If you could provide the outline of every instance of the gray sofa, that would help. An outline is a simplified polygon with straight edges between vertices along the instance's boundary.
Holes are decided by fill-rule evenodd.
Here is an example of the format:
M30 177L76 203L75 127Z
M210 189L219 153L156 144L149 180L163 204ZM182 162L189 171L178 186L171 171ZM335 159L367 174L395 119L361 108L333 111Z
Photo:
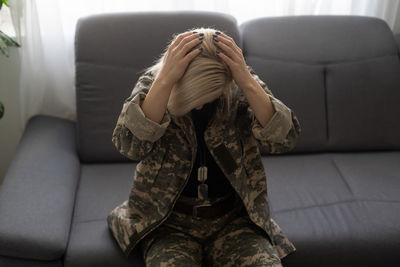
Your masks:
M111 136L124 100L129 95L143 68L151 65L173 34L197 26L217 27L232 36L243 50L247 64L251 66L277 97L294 110L302 126L302 133L294 150L282 155L269 155L262 151L267 176L272 216L298 250L281 261L286 266L399 266L397 256L400 251L400 145L400 84L399 35L395 38L385 22L376 18L352 16L308 16L259 18L238 25L234 17L220 13L183 11L179 12L149 12L104 14L81 18L77 24L75 48L77 121L71 121L50 116L38 115L30 118L0 191L0 266L145 266L139 254L123 255L107 226L106 217L113 208L128 198L135 163L119 154L111 141Z

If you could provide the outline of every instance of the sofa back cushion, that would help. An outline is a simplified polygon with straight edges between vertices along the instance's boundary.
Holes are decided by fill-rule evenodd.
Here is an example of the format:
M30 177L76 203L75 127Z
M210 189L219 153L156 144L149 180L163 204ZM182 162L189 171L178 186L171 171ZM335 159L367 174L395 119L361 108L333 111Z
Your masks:
M291 108L297 116L302 127L302 131L296 147L292 152L315 151L394 150L400 148L400 126L397 122L400 111L400 65L398 52L392 32L384 21L376 18L356 16L292 16L254 19L241 24L240 28L246 60L266 83L274 94Z
M240 42L236 19L232 16L216 12L198 11L174 11L169 12L130 12L93 15L79 19L76 29L75 44L76 89L78 151L82 162L126 161L130 160L118 153L111 140L112 134L124 101L130 94L135 84L145 67L149 67L162 52L174 33L184 32L193 27L217 27Z

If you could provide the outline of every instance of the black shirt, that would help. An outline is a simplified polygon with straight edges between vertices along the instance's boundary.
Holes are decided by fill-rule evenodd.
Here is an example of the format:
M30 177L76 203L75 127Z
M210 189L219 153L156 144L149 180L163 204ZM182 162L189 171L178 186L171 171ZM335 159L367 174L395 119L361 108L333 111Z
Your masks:
M198 110L194 109L191 111L193 120L195 127L198 146L196 158L190 177L182 193L182 195L193 197L197 197L197 187L200 183L197 178L197 170L200 165L200 156L203 148L206 152L206 165L208 169L207 175L207 179L205 182L208 186L208 197L215 197L224 196L234 191L234 189L216 162L206 146L204 139L204 132L208 123L215 113L217 102L218 104L219 98L211 102L203 105L202 109Z

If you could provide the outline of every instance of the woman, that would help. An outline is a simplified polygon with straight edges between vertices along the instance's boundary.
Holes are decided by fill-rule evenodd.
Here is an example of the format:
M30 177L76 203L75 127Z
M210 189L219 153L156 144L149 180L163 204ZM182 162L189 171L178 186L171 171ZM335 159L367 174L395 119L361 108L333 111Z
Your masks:
M147 266L281 266L281 259L296 250L293 244L288 240L274 220L270 217L265 173L257 143L271 153L283 153L292 149L301 131L299 123L292 110L275 97L265 84L245 62L242 51L228 35L211 28L197 28L175 36L156 64L145 71L136 84L130 96L126 99L114 130L112 140L120 153L133 160L139 161L136 167L129 199L113 209L107 218L108 225L119 246L127 256L136 247L141 253Z

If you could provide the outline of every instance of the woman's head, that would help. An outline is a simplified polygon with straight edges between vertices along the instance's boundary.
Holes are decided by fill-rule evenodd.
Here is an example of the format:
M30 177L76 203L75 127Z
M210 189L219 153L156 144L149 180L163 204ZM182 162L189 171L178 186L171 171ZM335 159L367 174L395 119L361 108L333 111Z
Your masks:
M232 75L228 66L216 53L217 46L213 42L213 35L217 31L222 32L214 28L193 28L187 31L193 32L194 31L205 34L203 41L192 49L203 48L202 52L195 57L188 65L182 77L172 88L167 107L168 111L175 116L182 116L189 112L195 108L211 102L219 98L218 102L221 106L221 112L229 112L230 108L232 81ZM176 33L164 52L158 60L156 64L147 69L151 71L155 77L156 77L162 67L163 61L168 48L178 35Z

